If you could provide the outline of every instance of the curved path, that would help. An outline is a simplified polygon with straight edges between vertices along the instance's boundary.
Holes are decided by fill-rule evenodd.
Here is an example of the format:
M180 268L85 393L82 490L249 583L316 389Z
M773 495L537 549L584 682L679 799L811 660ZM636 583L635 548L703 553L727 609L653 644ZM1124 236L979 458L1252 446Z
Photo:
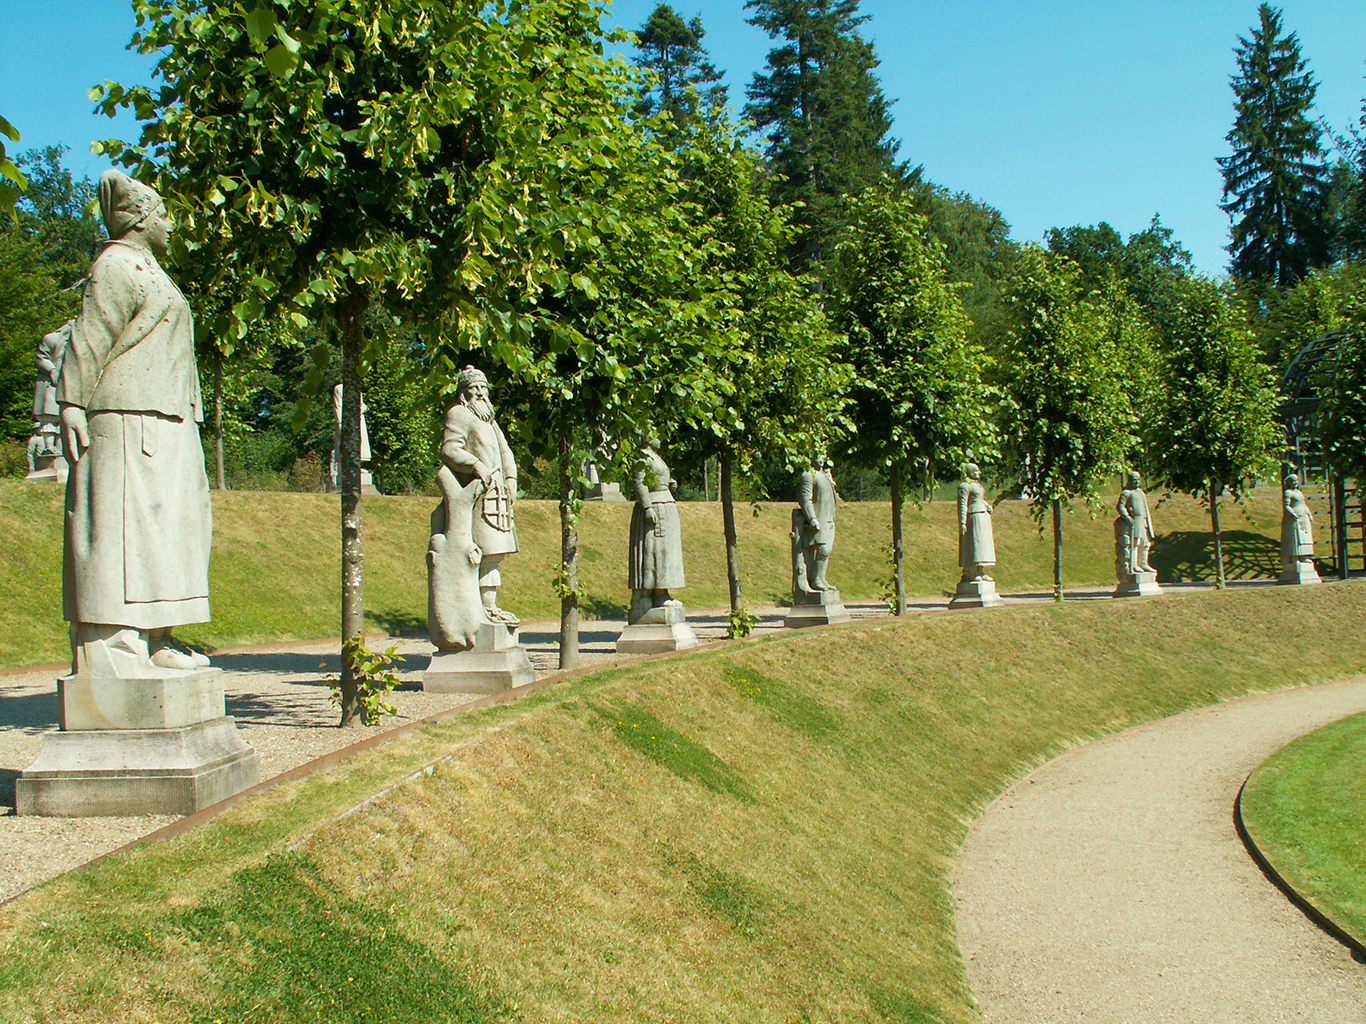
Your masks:
M1070 751L1033 772L997 798L974 825L955 865L953 883L959 942L972 990L987 1024L1254 1022L1300 1021L1366 1024L1366 967L1310 922L1261 874L1236 835L1232 810L1241 783L1258 764L1286 741L1366 707L1366 679L1259 695L1175 716Z

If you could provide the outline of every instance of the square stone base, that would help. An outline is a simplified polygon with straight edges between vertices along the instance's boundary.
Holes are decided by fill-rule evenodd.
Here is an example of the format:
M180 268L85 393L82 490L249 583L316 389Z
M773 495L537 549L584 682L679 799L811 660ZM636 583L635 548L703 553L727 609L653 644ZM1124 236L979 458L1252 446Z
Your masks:
M219 718L225 714L225 699L222 669L207 668L193 671L167 671L165 675L140 678L118 678L103 674L80 673L59 678L57 682L60 710L60 728L65 731L176 729Z
M1158 596L1164 593L1156 580L1156 571L1121 575L1116 589L1112 594L1112 598Z
M60 817L109 816L137 816L149 814L189 815L259 783L258 753L243 740L230 716L179 728L57 731L47 733L37 759L16 779L16 813Z
M787 628L804 628L851 621L851 616L842 604L838 590L832 588L824 591L800 591L794 590L792 607L783 624Z
M626 626L616 642L615 652L625 654L653 654L685 649L700 645L692 628L686 621L686 610L682 604L650 608L636 621Z
M1314 562L1298 562L1288 568L1284 568L1277 580L1278 584L1289 585L1307 585L1318 584L1323 582L1317 573Z
M525 648L518 644L518 629L500 623L480 626L474 647L468 650L437 650L423 678L423 690L430 692L487 694L498 693L533 682L535 674Z
M622 493L620 484L615 482L608 482L590 486L585 489L583 500L588 501L623 502L627 500Z
M960 580L955 593L948 606L950 610L970 608L981 608L1000 607L1004 605L1004 601L996 590L994 582L990 578L970 581Z

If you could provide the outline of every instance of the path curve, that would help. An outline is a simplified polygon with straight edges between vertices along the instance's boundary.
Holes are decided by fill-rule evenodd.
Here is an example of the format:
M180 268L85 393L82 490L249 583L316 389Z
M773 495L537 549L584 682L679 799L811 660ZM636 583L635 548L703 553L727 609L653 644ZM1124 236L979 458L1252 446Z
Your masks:
M1366 967L1304 917L1260 871L1238 839L1233 818L1234 801L1246 776L1279 746L1328 722L1366 709L1366 678L1260 695L1178 715L1072 750L1038 769L997 798L973 826L955 865L952 883L959 941L969 982L987 1024L1116 1024L1200 1021L1204 1024L1298 1021L1366 1024Z

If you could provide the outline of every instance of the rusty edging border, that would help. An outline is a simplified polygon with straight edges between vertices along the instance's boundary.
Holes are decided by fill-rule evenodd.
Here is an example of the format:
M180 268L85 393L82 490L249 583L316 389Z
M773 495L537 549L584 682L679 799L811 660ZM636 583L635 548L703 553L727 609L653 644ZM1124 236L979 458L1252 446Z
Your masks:
M1256 844L1244 822L1241 806L1244 791L1255 769L1240 786L1233 808L1233 822L1238 835L1249 855L1267 879L1286 896L1288 900L1322 931L1337 941L1349 950L1353 959L1359 963L1366 963L1366 945L1336 923L1286 881Z

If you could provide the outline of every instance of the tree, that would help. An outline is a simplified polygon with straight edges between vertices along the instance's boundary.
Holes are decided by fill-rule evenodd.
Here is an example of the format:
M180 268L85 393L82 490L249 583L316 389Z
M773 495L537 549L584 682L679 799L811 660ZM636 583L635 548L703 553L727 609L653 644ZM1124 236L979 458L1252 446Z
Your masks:
M1177 316L1176 329L1162 362L1162 402L1146 446L1150 461L1155 462L1159 476L1170 488L1200 497L1210 508L1218 587L1225 585L1218 501L1226 491L1239 501L1244 487L1272 464L1284 441L1276 411L1280 398L1271 369L1259 361L1259 352L1244 309L1230 287L1199 276L1188 282Z
M891 487L895 612L905 611L901 514L904 480L909 472L922 481L932 481L938 471L969 457L990 455L994 442L992 416L996 395L981 379L990 362L982 349L966 339L967 321L955 286L947 281L943 245L928 234L925 218L914 212L913 199L890 181L850 198L849 222L837 238L828 294L834 324L848 335L843 360L852 366L856 378L851 389L851 416L855 429L845 448L859 462L886 470Z
M1003 432L1004 449L1031 500L1031 512L1039 524L1051 508L1054 545L1054 597L1063 601L1062 566L1062 504L1077 495L1095 505L1100 479L1120 471L1136 441L1136 421L1121 338L1126 326L1122 298L1112 293L1106 300L1079 297L1080 266L1065 257L1051 256L1034 244L1025 246L1007 295L1016 312L1016 326L1009 332L1003 372L1004 387L1009 400Z
M1296 34L1283 35L1281 12L1264 2L1259 7L1259 22L1249 38L1240 36L1237 50L1238 74L1231 79L1237 116L1226 139L1232 148L1231 156L1217 158L1224 178L1222 209L1231 216L1230 270L1235 278L1257 280L1286 288L1328 259L1330 238L1325 215L1328 185L1319 128L1310 115L1318 85L1304 63Z
M701 41L705 35L700 16L686 22L670 5L661 3L634 35L637 52L631 59L635 65L653 74L653 81L637 105L638 112L649 117L661 112L669 118L674 134L684 132L697 119L724 108L728 99L728 88L721 83L723 77L710 62Z
M1355 478L1359 488L1366 484L1366 296L1356 294L1342 308L1339 329L1342 333L1337 349L1334 372L1325 392L1321 394L1316 419L1316 429L1328 462L1338 476Z
M6 154L4 142L0 139L0 213L8 212L13 218L16 200L27 184L24 176L18 169L15 164ZM9 121L0 116L0 135L15 142L20 141L20 134Z
M62 166L62 157L68 147L57 145L29 151L19 156L17 162L27 173L27 187L18 205L19 223L42 244L44 262L49 266L63 288L69 288L83 280L90 268L96 247L106 236L103 226L92 211L96 195L95 184L87 177L74 178L69 169Z
M98 94L107 113L131 104L146 123L137 148L106 143L107 150L158 184L181 223L173 256L197 267L208 290L219 283L234 296L223 326L229 338L244 338L249 323L281 310L302 327L314 311L339 345L345 398L342 425L342 639L361 636L364 624L358 422L364 371L384 345L363 333L367 312L375 305L390 315L375 319L382 334L395 317L413 325L426 341L432 373L446 373L476 346L518 371L528 364L521 348L535 324L487 304L513 287L543 286L560 292L593 288L591 276L564 277L563 259L596 231L561 183L601 174L604 124L623 75L602 57L597 9L579 0L497 0L477 7L412 0L318 0L314 3L135 0L141 52L159 52L159 91L108 84ZM341 723L353 723L358 710L356 666L343 659Z
M860 37L856 28L868 18L858 13L858 0L747 0L745 8L756 12L748 21L784 43L768 53L767 72L756 72L747 91L745 113L768 139L765 154L775 175L769 190L777 205L804 204L796 219L802 230L793 254L798 270L812 269L829 255L830 241L843 221L843 196L856 194L888 177L906 184L917 182L921 171L895 159L900 144L887 136L893 126L889 106L874 72L879 63L870 44Z

